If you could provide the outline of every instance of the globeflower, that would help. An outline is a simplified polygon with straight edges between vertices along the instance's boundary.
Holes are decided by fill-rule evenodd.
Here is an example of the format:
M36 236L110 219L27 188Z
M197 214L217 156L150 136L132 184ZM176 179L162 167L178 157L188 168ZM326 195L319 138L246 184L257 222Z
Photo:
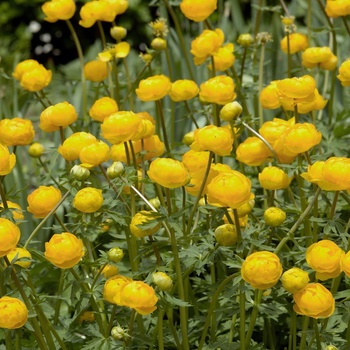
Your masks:
M28 120L16 117L12 119L2 119L0 122L0 143L7 146L16 146L27 145L31 143L33 139L35 134L32 122Z
M86 213L93 213L97 211L102 207L103 201L102 190L91 187L86 187L78 191L73 200L73 204L74 208L75 208L81 212Z
M208 163L210 154L209 151L195 151L191 149L182 155L182 162L190 173L205 169Z
M234 63L235 61L235 57L233 53L234 49L234 45L231 43L229 43L221 47L215 52L212 55L214 62L214 67L215 71L225 71L231 67ZM213 70L212 64L209 64L209 69Z
M65 101L49 107L42 112L40 116L40 123L39 127L46 132L50 132L58 130L61 128L65 128L73 123L77 120L78 116L74 106Z
M35 218L43 218L51 212L56 206L60 201L62 197L60 190L52 186L41 186L28 195L27 199L28 205L27 210L34 215Z
M58 151L63 157L65 159L69 161L73 161L79 158L82 149L96 142L97 142L96 137L89 133L85 132L78 132L73 134L66 138L62 145L59 146Z
M293 298L295 303L293 307L294 311L299 314L317 319L330 317L333 313L335 308L335 301L331 292L327 289L320 283L309 283L301 290L293 294Z
M350 188L350 159L343 157L332 157L325 161L323 166L322 171L323 180L327 183L333 185L333 190L346 190Z
M207 57L217 52L222 45L224 41L224 34L222 30L218 28L214 30L210 30L206 29L197 37L193 40L191 44L191 48L190 52L194 55L194 63L197 65L203 64Z
M91 108L90 107L89 113L90 117L95 120L101 122L103 122L105 118L109 117L112 113L118 112L118 106L115 100L109 97L102 97L95 101Z
M209 125L202 128L196 129L194 132L194 141L191 145L191 149L195 151L211 151L218 155L222 156L226 156L230 154L232 150L233 144L233 138L231 130L227 128L223 127L218 127L214 125Z
M339 75L337 75L337 77L341 82L342 86L350 86L350 60L347 60L343 62L339 68Z
M172 85L169 78L164 75L157 75L141 80L138 87L135 91L139 99L143 101L155 101L161 99L170 93Z
M323 69L328 70L332 70L336 68L337 64L337 57L334 55L329 47L312 47L306 49L302 54L302 63L304 67L309 68L313 68L318 66Z
M294 99L296 103L308 100L309 101L314 99L314 92L316 87L316 83L313 77L308 75L304 75L304 76L297 78L298 77L288 78L276 81L276 85L278 90L279 97L282 99Z
M256 289L263 290L273 287L278 281L281 275L283 270L280 261L279 257L275 254L271 252L267 251L260 251L249 255L242 264L241 271L242 278L254 288Z
M325 10L327 14L327 16L334 18L340 17L342 16L346 16L350 14L350 4L348 0L327 0Z
M190 176L187 170L182 162L169 158L158 158L151 162L149 169L147 173L151 180L166 188L177 188L186 185L190 180Z
M103 299L110 303L118 305L121 305L120 296L120 291L122 286L133 281L131 278L121 275L117 275L110 277L105 283L103 289Z
M9 220L8 219L0 218L0 257L6 256L6 255L14 249L15 249L20 238L20 231L17 225L16 225Z
M235 90L235 85L231 77L225 76L217 76L212 78L205 82L200 85L200 89L199 96L202 101L206 102L219 104L224 105L235 100L236 96Z
M106 62L103 62L99 60L93 60L95 61L90 61L85 64L84 67L84 75L87 80L94 82L101 82L108 77L108 67ZM102 1L95 1L97 2L101 2L102 4ZM90 4L88 3L83 6Z
M19 299L7 296L0 297L0 328L11 329L17 329L23 326L27 322L28 316L28 310L25 304Z
M80 151L79 158L82 164L81 165L87 168L91 168L95 166L98 166L104 162L108 161L110 157L110 149L108 145L102 141L97 141L93 143L92 143L85 147Z
M217 0L209 0L205 1L199 0L183 0L180 4L180 9L181 11L187 18L196 22L204 21L207 18L216 10L217 6Z
M316 271L316 278L323 281L328 279L337 277L341 273L341 269L340 262L343 255L345 254L343 250L337 246L334 242L325 239L313 244L307 249L306 254L306 260L308 264L312 269Z
M242 163L251 166L258 166L264 163L268 158L272 156L272 152L262 140L256 136L252 136L247 138L244 142L240 143L236 150L236 159Z
M299 268L295 267L292 268L284 272L281 278L281 281L284 288L289 292L293 294L302 290L309 282L310 281L308 273Z
M260 93L259 100L263 108L268 109L275 109L280 107L281 106L281 102L278 95L278 89L276 81L272 81L269 85L262 89Z
M9 201L7 201L7 205L8 207L12 212L13 218L16 222L24 219L24 216L22 212L22 209L19 204ZM2 209L4 208L3 203L0 203L0 209Z
M119 58L123 58L127 57L130 51L130 44L126 42L120 42L115 45L106 49L102 52L98 54L99 59L103 62L108 62L115 59Z
M5 146L0 143L0 175L2 176L6 175L10 173L14 167L16 163L16 158L15 154L9 152L8 147Z
M122 306L126 306L135 309L139 314L143 315L147 315L153 312L156 308L156 304L158 299L153 288L145 283L141 281L131 281L133 282L123 284L120 289L120 301Z
M265 223L270 226L275 227L279 226L284 222L286 218L286 214L282 209L275 207L270 207L266 209L263 216Z
M49 22L53 23L57 21L58 20L67 20L73 17L73 16L75 12L76 8L74 0L50 0L52 1L45 2L42 6L42 10L46 16L44 19Z
M30 253L27 249L19 247L16 247L7 254L7 257L10 263L11 262L16 258L16 262L15 260L14 264L20 266L24 268L29 268L31 264L31 261L30 261L32 257ZM22 260L22 258L24 258L27 260Z
M290 33L289 36L289 53L292 54L302 51L304 51L308 46L308 40L306 35L301 33ZM284 53L288 54L288 40L286 35L282 40L281 39L280 46L281 48Z
M260 135L273 147L278 139L291 127L295 124L295 119L293 118L287 121L279 118L275 118L271 121L264 122L259 130Z
M54 234L49 241L45 243L45 253L44 251L45 258L58 268L64 269L71 268L77 264L81 260L85 253L85 249L82 240L78 238L74 235L68 232L64 232L60 234Z
M155 285L162 291L169 291L171 290L173 286L173 282L170 276L163 272L159 271L157 272L152 273L152 280Z
M194 81L190 80L178 80L174 82L173 82L171 86L171 90L169 94L170 98L174 101L176 102L189 100L198 95L199 89L197 85Z
M89 28L93 26L97 22L95 21L100 21L113 22L116 16L116 11L112 8L111 3L113 1L103 0L100 1L95 0L88 2L83 5L80 10L80 15L81 19L78 24L85 28Z
M156 219L153 213L148 211L142 210L134 215L131 220L130 225L130 230L133 235L138 238L141 238L146 236L150 236L157 232L160 228L160 223L154 220ZM138 225L149 224L153 221L155 221L153 227L145 228L139 227L141 226Z
M216 241L222 246L233 246L238 240L238 236L236 228L236 226L232 224L225 224L221 225L216 228L214 233Z
M293 178L289 178L287 174L281 169L277 167L273 166L268 166L270 167L265 167L261 173L259 173L258 178L260 184L264 189L273 190L286 189L289 185L292 179Z
M346 254L342 255L340 262L341 269L350 279L350 252L349 250Z
M233 170L232 171L220 174L213 178L207 186L207 195L208 203L215 206L222 207L228 207L236 209L243 204L249 201L251 196L251 181L244 175L237 171Z

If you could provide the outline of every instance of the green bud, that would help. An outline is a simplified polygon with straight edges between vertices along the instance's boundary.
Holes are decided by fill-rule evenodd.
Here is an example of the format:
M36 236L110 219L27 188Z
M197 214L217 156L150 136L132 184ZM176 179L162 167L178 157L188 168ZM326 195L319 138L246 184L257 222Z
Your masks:
M107 254L108 255L108 259L116 263L120 262L122 259L124 255L123 250L121 248L117 247L114 247L110 249Z
M79 165L74 165L71 170L70 173L71 176L76 179L82 181L86 180L90 175L90 171L86 168Z
M118 161L119 162L114 162L111 166L107 168L107 174L110 179L114 179L120 176L124 173L125 170L123 165L122 163Z

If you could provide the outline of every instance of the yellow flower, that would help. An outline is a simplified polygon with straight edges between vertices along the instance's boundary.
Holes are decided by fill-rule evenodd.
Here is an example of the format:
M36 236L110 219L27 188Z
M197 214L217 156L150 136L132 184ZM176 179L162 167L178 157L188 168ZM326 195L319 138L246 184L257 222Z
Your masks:
M35 218L43 218L59 203L62 197L61 191L52 186L41 186L28 195L27 199L28 205L27 210L34 215Z
M281 281L284 288L289 292L293 294L300 291L305 287L306 287L310 280L309 277L308 273L299 268L294 267L284 272L281 278Z
M109 97L102 97L95 101L91 108L90 107L89 113L90 117L95 120L101 122L103 122L105 118L109 117L112 113L118 112L118 106L115 100Z
M224 224L219 226L215 229L214 235L215 233L215 238L218 243L223 246L231 246L238 242L238 237L237 233L236 226L232 224Z
M349 250L346 254L342 255L340 262L341 269L350 279L350 252Z
M44 146L41 143L35 142L29 146L28 152L29 156L30 156L34 158L38 158L43 154L45 150Z
M60 234L54 234L49 241L45 243L45 250L44 254L46 259L54 265L62 269L72 268L74 266L81 260L85 253L85 249L82 240L78 238L74 235L68 232L64 232Z
M262 89L260 94L259 101L263 108L268 109L275 109L280 107L281 106L281 102L278 96L278 89L276 81L272 81L269 85Z
M297 154L303 153L309 150L314 146L320 143L322 138L322 134L318 131L316 129L314 125L310 123L297 123L288 129L284 134L284 145L287 150L292 153Z
M95 60L93 61L87 62L84 66L84 74L86 79L93 82L101 82L108 77L108 67L106 62L103 62L99 60ZM88 2L86 5L89 4Z
M171 83L169 78L164 75L156 75L145 79L141 80L138 87L135 92L140 100L145 101L153 101L161 99L170 93L171 89Z
M119 15L124 13L127 10L128 6L128 0L99 0L101 1L105 1L109 5L108 9L110 10L111 8L115 13L115 15Z
M24 215L22 213L22 208L16 203L9 201L7 201L7 205L8 207L12 212L13 218L15 221L19 221L24 219ZM3 208L3 203L0 203L0 208Z
M198 151L190 150L188 151L182 155L182 161L185 166L190 173L205 169L208 163L210 153L207 151Z
M69 136L58 149L58 152L62 155L65 160L72 161L78 159L81 151L83 148L97 142L96 138L92 134L84 132L78 132Z
M94 312L90 311L86 311L84 312L83 313L79 318L79 322L81 323L86 322L93 322L95 321L95 317Z
M108 62L114 59L119 58L123 58L127 57L130 51L130 44L126 42L120 42L115 45L98 54L100 61L104 62Z
M178 80L174 82L173 82L171 86L171 90L169 94L170 98L174 101L177 102L182 101L189 100L193 98L198 95L199 89L197 85L194 81L190 80Z
M307 68L313 68L319 66L324 69L328 70L332 70L336 68L337 64L337 57L334 55L329 47L312 47L306 49L302 54L302 64Z
M166 273L159 271L158 272L154 272L152 275L152 280L155 285L162 291L169 291L171 290L173 286L173 282L170 276L169 277Z
M194 141L191 145L191 149L195 151L211 151L220 156L225 156L230 155L233 145L233 138L231 130L227 128L223 127L218 127L213 125L209 125L199 129L194 130Z
M6 175L10 173L14 167L16 163L16 158L15 154L11 153L10 155L8 148L0 143L0 175L2 176Z
M222 45L224 41L224 34L222 30L217 28L218 29L212 30L206 29L197 37L193 40L191 44L191 48L190 52L194 55L194 63L197 65L203 64L207 57L217 52Z
M343 62L339 68L339 75L337 75L337 77L341 82L342 86L350 86L350 60L347 60Z
M77 120L78 116L77 111L76 113L75 107L67 102L62 102L47 108L41 113L40 118L40 123L39 127L44 131L49 132L55 131L60 129L60 127L65 128L73 123Z
M105 265L101 270L101 273L105 278L109 278L118 274L119 270L119 268L117 266L108 264L109 265Z
M316 87L316 83L313 77L307 75L298 78L296 77L292 78L288 78L281 80L276 81L277 86L279 95L281 99L287 98L288 99L293 99L297 102L305 101L309 101L314 99L314 92Z
M293 298L295 303L293 307L295 312L299 314L317 319L330 317L333 313L335 308L335 301L331 292L325 288L322 284L318 283L309 283L302 290L298 292L293 294Z
M147 112L140 112L136 114L141 120L141 123L137 133L131 140L135 141L148 138L152 136L154 136L153 135L155 131L155 121L153 117Z
M334 18L341 16L346 16L350 14L350 4L348 0L327 0L325 10L327 14L327 16Z
M0 328L11 329L17 329L23 326L26 322L28 318L28 310L25 304L20 300L16 298L6 296L0 297Z
M116 15L116 11L114 11L109 2L105 0L101 0L99 1L95 0L84 4L80 10L80 15L81 19L78 24L85 28L89 28L94 25L96 21L100 21L113 22Z
M224 46L219 48L217 51L212 54L214 62L214 67L215 71L225 71L231 67L234 63L235 61L235 57L233 53L234 49L234 44L230 43ZM209 64L208 68L212 70L212 64Z
M73 17L73 16L75 12L76 8L74 0L50 0L52 1L45 2L42 6L42 10L46 16L45 20L52 23L57 21L58 20L67 20Z
M31 143L34 137L35 132L31 121L20 118L15 118L11 119L2 119L0 122L0 143L7 146L12 146L27 145Z
M350 188L350 159L343 157L332 157L325 161L322 171L323 179L326 183L330 183L334 186L334 190L345 190Z
M224 105L228 103L233 101L236 97L236 93L234 91L235 85L231 77L225 76L217 76L212 78L205 82L200 85L200 90L199 95L201 100L205 102L214 103Z
M102 136L107 140L113 144L117 144L131 140L136 137L138 133L142 130L141 118L134 113L130 111L121 111L112 114L104 120L101 126Z
M129 283L122 285L120 289L120 299L122 306L126 306L135 309L139 314L143 315L147 315L153 312L156 308L156 304L158 299L153 288L145 283L141 281L134 281Z
M242 106L236 101L234 101L224 105L222 109L220 111L220 118L225 121L230 122L234 120L240 116L243 110Z
M15 249L20 238L20 231L18 227L8 219L0 218L0 257L2 257L6 255L14 249Z
M273 227L276 227L280 225L284 222L286 218L286 214L282 209L275 207L269 207L269 208L265 210L263 217L266 224Z
M234 170L229 171L231 172L225 172L220 174L213 178L207 186L208 195L207 195L208 203L215 206L224 207L228 207L236 209L243 204L250 200L251 192L251 181L244 175Z
M200 0L183 0L180 4L180 9L181 11L187 18L196 22L204 21L207 18L216 10L217 6L217 0L208 0L204 1Z
M281 169L277 167L273 166L268 166L270 167L265 167L261 173L259 173L258 178L260 184L264 189L275 190L284 189L288 187L292 179L293 178L289 178L287 174Z
M283 270L280 261L279 257L275 254L268 251L259 251L261 252L256 252L248 256L243 263L241 268L241 272L242 278L254 288L256 289L263 290L273 287L278 281L281 275Z
M108 145L102 141L96 141L96 142L89 144L91 145L86 146L80 151L79 158L81 162L83 167L91 168L95 166L97 166L109 160L110 156L110 150Z
M315 89L314 94L315 94L315 98L313 101L309 102L307 101L298 103L297 105L298 109L298 112L302 114L306 114L310 112L310 111L314 111L323 109L326 105L328 101L323 98L319 93L318 89ZM294 110L294 105L289 108L285 108L287 106L285 106L282 101L282 105L285 109L292 110Z
M39 91L49 85L52 79L52 70L47 70L44 66L33 60L27 60L20 63L16 66L15 71L13 75L16 79L20 81L20 85L26 90L33 92Z
M185 185L190 181L190 177L189 173L183 163L179 161L169 158L158 158L151 162L149 169L147 173L151 180L166 188L177 188Z
M29 268L31 264L31 261L30 261L32 257L30 253L27 249L18 247L16 247L16 248L10 251L7 255L8 260L11 262L16 258L16 261L13 263L24 268ZM22 258L25 258L25 260L22 260Z
M292 163L297 156L299 154L291 152L287 149L287 148L285 144L285 133L283 133L276 141L273 147L274 150L278 157L279 162L283 164L288 164Z
M120 298L120 290L123 285L132 282L132 279L128 277L121 275L117 275L110 277L105 283L103 289L103 299L110 303L114 304L121 305Z
M337 246L334 242L325 239L313 244L307 249L306 254L306 260L308 264L312 269L316 271L316 278L323 281L328 279L337 277L341 272L340 260L345 253L342 249Z
M308 41L307 36L301 33L290 33L289 36L290 54L293 54L298 52L303 51L308 48ZM287 36L286 36L281 40L280 45L281 48L284 53L288 54L288 43Z
M74 198L73 203L74 208L75 208L81 212L86 213L93 213L97 211L102 207L103 201L102 190L91 187L86 187L78 191Z
M282 119L276 118L275 117L272 121L268 121L264 123L263 124L259 130L260 135L273 147L275 144L278 138L284 134L288 129L294 125L294 123L295 119L293 118L288 121Z
M272 156L272 152L270 150L262 140L256 136L252 136L247 138L243 143L240 143L236 150L236 159L241 162L247 165L254 166L258 166L262 164L269 158Z

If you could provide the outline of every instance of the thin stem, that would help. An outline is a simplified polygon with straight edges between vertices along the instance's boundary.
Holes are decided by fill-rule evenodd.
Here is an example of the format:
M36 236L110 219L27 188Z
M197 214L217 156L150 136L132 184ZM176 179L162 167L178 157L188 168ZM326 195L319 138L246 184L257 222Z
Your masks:
M305 316L301 316L303 317L302 324L301 339L300 343L299 350L304 350L306 345L306 337L308 332L309 317Z
M240 294L239 293L240 299L240 331L239 329L240 337L240 350L245 350L246 348L245 344L246 330L246 316L245 311L246 313L245 300L245 293L243 290L244 286L244 282L242 279L241 283Z
M250 319L250 321L248 329L246 336L245 343L246 348L249 348L250 344L251 336L252 336L256 321L256 320L258 313L258 308L261 302L264 290L256 290L255 293L255 297L253 309Z
M55 305L55 310L53 322L55 326L56 324L57 326L60 310L62 300L60 296L62 295L63 288L64 284L65 276L65 270L63 269L62 268L61 273L58 288L58 298Z
M3 206L4 209L8 209L7 198L6 199L6 194L3 187L2 182L3 182L4 176L0 176L0 195Z
M169 156L171 157L171 149L169 143L167 134L167 130L165 120L163 111L162 106L162 104L160 100L156 100L156 105L161 126L162 130L162 133L164 141L165 147Z

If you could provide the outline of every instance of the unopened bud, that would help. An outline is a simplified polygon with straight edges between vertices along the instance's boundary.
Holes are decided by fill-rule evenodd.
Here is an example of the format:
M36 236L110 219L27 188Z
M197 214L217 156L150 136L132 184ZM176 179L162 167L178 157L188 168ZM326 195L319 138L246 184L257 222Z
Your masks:
M118 247L114 247L110 249L107 254L109 260L110 260L116 263L120 262L123 258L124 254L122 249Z
M254 41L253 35L245 33L247 34L242 34L238 37L237 41L241 46L246 47L250 46Z
M229 224L223 224L225 225L218 226L215 231L214 233L217 241L220 245L225 246L231 246L238 242L238 238L237 231L235 225Z
M41 156L44 153L45 149L43 145L37 142L35 142L29 146L28 152L29 156L34 157L32 158L37 158Z
M71 176L76 179L82 181L86 180L90 175L90 171L86 168L79 165L74 165L71 170L70 173Z
M156 272L152 274L152 279L154 284L156 284L159 289L163 291L169 291L172 289L173 283L172 279L165 273L163 272Z
M267 225L274 227L276 227L280 225L285 221L286 217L286 213L282 210L280 208L274 207L270 207L265 211L263 216L265 221Z
M194 141L194 132L193 131L186 133L183 138L182 141L182 142L188 146L190 146Z
M167 46L167 43L165 39L157 37L158 38L154 38L151 43L151 47L155 50L165 50Z
M125 170L123 165L122 163L118 161L119 162L114 162L111 166L107 168L107 174L110 179L114 179L120 176L124 173Z
M233 101L233 102L228 103L221 109L220 113L220 117L222 120L230 122L238 117L239 117L242 112L243 108L242 107L237 101Z
M291 293L295 293L303 289L308 283L310 279L308 273L299 268L294 267L284 272L281 278L282 284L285 289L289 292Z
M156 209L159 209L161 203L160 202L159 198L157 197L150 199L149 201L152 206Z
M119 340L121 340L127 338L129 336L126 330L119 326L114 326L111 331L111 335L114 339Z
M152 63L150 62L154 59L153 58L152 54L146 53L145 54L141 53L140 56L141 59L147 64Z
M118 41L119 41L126 37L127 33L127 32L126 28L119 26L114 26L110 29L110 33L113 38Z

